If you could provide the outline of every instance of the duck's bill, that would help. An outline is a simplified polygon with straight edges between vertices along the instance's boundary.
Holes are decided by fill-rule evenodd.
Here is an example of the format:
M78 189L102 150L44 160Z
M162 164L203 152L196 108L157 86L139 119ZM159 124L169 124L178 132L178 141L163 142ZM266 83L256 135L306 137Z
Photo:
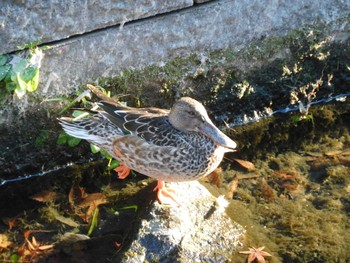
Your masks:
M202 132L207 136L213 140L216 144L226 148L230 151L235 151L235 150L237 146L236 142L235 142L218 129L214 124L210 122L206 122L202 128Z

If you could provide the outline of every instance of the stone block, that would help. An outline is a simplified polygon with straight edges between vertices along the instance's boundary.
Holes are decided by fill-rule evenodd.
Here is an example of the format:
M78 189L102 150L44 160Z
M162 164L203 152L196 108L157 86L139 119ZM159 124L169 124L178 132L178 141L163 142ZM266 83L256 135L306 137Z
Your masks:
M86 35L72 38L54 45L51 50L47 51L43 60L41 86L45 96L55 96L71 91L72 87L76 87L89 82L93 82L102 77L113 77L122 69L140 68L153 64L162 64L175 57L183 57L193 53L202 54L210 51L234 47L238 50L254 39L269 36L283 35L294 29L319 21L326 23L347 15L350 11L350 2L330 0L319 2L309 0L288 2L280 1L275 1L268 4L262 0L248 1L223 0L210 2L204 5L198 5L194 7L165 15L126 24L122 27L113 27Z
M182 0L178 1L162 0L151 1L147 0L127 1L128 0L118 1L107 0L105 1L64 1L50 0L46 1L34 0L5 0L1 2L0 17L0 54L11 52L17 50L17 46L40 40L44 43L55 41L68 38L71 36L78 35L115 25L122 24L131 21L165 13L193 5L193 0Z

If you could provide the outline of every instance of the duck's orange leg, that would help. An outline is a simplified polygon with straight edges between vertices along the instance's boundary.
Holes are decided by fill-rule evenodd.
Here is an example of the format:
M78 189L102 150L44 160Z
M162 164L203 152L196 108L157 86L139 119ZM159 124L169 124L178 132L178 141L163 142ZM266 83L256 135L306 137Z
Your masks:
M174 190L170 188L166 188L165 186L165 182L160 180L159 179L157 185L154 189L154 191L157 191L157 198L160 203L163 204L180 206L180 204L178 201Z
M114 169L118 174L118 178L121 179L125 179L130 173L130 168L125 165L124 163L120 162L119 166ZM117 157L121 157L121 153L114 147L114 152Z

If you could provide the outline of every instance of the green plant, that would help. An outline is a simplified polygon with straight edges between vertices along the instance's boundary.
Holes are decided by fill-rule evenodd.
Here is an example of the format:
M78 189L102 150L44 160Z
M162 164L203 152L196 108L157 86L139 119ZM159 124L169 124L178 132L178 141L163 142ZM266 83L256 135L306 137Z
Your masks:
M69 147L74 147L78 145L80 143L81 139L76 138L69 135L63 131L61 131L58 136L56 143L59 145L68 144Z
M43 56L42 49L35 47L31 47L28 52L24 52L19 55L0 55L0 88L2 91L0 100L4 100L7 94L14 92L20 100L27 92L33 92L37 89L39 82L39 71L41 60Z

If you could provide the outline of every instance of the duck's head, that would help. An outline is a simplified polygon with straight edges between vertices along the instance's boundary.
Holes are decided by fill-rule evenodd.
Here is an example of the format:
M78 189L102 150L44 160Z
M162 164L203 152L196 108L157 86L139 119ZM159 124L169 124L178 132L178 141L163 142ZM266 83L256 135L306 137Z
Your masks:
M227 148L228 151L232 151L236 148L237 144L222 132L213 124L208 115L203 105L199 102L191 98L187 97L183 97L176 102L171 110L169 114L169 120L172 125L179 130L186 132L198 132L203 134L213 140L215 144Z

